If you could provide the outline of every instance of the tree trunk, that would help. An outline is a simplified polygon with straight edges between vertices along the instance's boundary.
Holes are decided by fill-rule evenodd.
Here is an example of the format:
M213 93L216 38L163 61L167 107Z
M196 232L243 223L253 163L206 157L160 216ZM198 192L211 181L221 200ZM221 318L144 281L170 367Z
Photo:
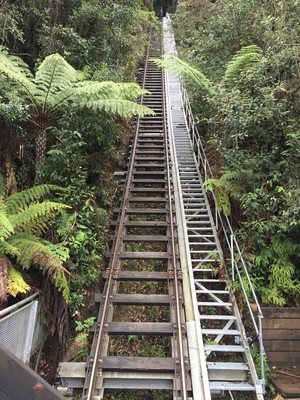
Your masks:
M10 262L6 256L0 256L0 309L6 308L5 307L7 303L8 287L8 271L10 266Z
M46 156L46 151L47 133L46 131L47 125L45 122L43 124L39 124L39 125L36 130L35 135L35 142L36 148L35 146L36 155L35 176L35 184L39 181L41 172L41 166Z
M13 162L13 158L10 152L6 151L3 151L3 154L2 154L4 162L5 169L6 175L6 191L7 195L10 195L17 192L17 183L14 168Z

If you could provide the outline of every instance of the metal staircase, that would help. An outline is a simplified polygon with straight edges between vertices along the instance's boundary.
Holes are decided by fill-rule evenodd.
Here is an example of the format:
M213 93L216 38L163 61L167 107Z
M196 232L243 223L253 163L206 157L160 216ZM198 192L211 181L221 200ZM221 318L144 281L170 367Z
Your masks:
M197 134L190 109L186 105L181 95L181 83L178 77L173 74L166 73L166 81L170 134L174 141L174 169L177 174L179 190L179 199L185 222L186 251L194 304L194 312L197 323L198 344L202 369L205 400L225 393L236 392L250 392L257 399L262 400L264 389L263 362L263 349L261 335L261 322L262 315L258 304L258 325L256 321L256 317L250 309L250 318L254 324L252 328L254 333L258 339L261 355L262 378L258 379L256 369L251 355L250 348L238 306L230 284L232 279L236 277L240 278L245 265L239 266L240 256L237 262L234 256L234 252L239 253L239 248L230 226L228 232L220 215L217 211L214 219L203 183L201 171L206 175L209 168L200 139ZM229 278L216 227L216 222L223 229L226 240L230 247L232 271L232 276ZM175 44L168 19L164 20L164 37L165 53L175 54ZM246 291L243 285L241 289L245 297ZM250 301L246 295L246 304L250 306ZM255 302L256 297L253 291Z

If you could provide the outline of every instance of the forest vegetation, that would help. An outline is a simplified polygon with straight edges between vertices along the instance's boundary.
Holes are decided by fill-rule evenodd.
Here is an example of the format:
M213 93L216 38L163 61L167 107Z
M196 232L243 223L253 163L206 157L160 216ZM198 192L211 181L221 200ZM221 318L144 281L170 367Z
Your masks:
M111 171L123 160L121 146L130 128L129 116L152 112L137 105L135 100L142 92L136 82L138 67L142 62L148 27L157 25L153 0L68 0L26 1L0 0L0 307L7 306L13 297L41 289L46 295L45 305L49 312L58 305L68 310L70 316L83 320L87 291L99 279L100 265L105 249L108 212L114 193ZM243 250L253 282L262 302L267 305L300 305L300 242L300 124L300 50L300 0L218 0L188 0L179 2L173 23L183 69L194 68L197 79L187 84L196 118L216 179L206 184L227 194L230 202L230 216ZM57 320L52 315L50 319L52 333L63 341L62 324L66 327L68 318Z
M0 5L0 250L0 307L5 307L17 298L37 290L42 291L45 310L50 332L63 343L67 329L69 316L79 320L85 317L84 310L88 289L99 280L100 266L107 240L107 215L113 200L115 186L112 180L112 172L123 160L118 149L131 130L130 116L151 114L152 110L138 104L137 99L144 92L137 82L137 69L142 62L149 26L157 26L157 19L153 10L153 1L127 0L120 2L109 0L81 0L21 1L1 0Z
M269 0L222 0L218 1L198 0L187 0L179 3L173 22L180 59L177 67L186 79L195 115L214 174L214 179L207 180L206 185L230 204L223 204L235 229L255 287L263 305L299 306L300 298L300 120L300 53L299 49L300 21L300 0L277 1Z

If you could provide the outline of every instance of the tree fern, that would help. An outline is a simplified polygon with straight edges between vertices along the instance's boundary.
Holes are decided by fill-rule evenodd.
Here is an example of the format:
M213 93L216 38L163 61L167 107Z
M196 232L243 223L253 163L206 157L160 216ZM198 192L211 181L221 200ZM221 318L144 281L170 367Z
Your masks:
M246 190L246 186L251 184L258 176L258 174L254 174L252 170L238 170L234 171L227 171L218 179L207 179L204 183L207 189L215 194L216 199L217 207L219 211L223 211L225 214L230 215L231 211L230 199L229 196L235 197L237 194L241 194Z
M35 101L33 95L31 94L35 86L33 82L33 76L31 73L27 64L23 62L21 58L14 56L10 55L5 47L0 46L0 72L4 73L13 81L17 84L16 89L24 94L28 99L29 97L31 101Z
M0 197L0 242L2 242L8 238L14 231L14 228L11 222L7 216L3 201L2 201Z
M213 94L214 90L213 83L199 70L193 67L179 58L171 55L167 55L162 59L158 59L156 58L150 59L154 62L161 67L176 73L176 74L181 76L185 80L195 86L203 92L209 94Z
M63 294L67 301L69 292L66 276L67 271L63 266L62 262L66 261L68 257L68 250L61 244L56 246L40 238L38 235L48 227L53 215L56 211L67 207L66 205L49 201L37 201L42 197L55 190L56 191L61 188L53 185L41 185L10 196L6 199L0 197L0 256L7 257L13 262L25 270L38 266L44 273L49 275L56 286Z
M255 45L251 45L244 47L238 51L228 64L225 72L224 79L225 82L233 82L239 79L240 75L247 70L252 67L261 59L262 55L262 49Z
M149 108L145 106L134 103L128 100L123 100L117 99L111 100L107 99L103 100L86 101L78 103L77 107L90 109L94 111L104 111L108 113L124 117L131 117L137 114L141 116L150 115L155 115L155 113Z
M221 179L207 179L204 184L207 189L208 190L214 193L216 201L216 205L219 212L223 211L226 215L230 215L231 213L231 208L229 196L224 183Z
M8 293L12 296L14 297L19 294L26 294L30 289L30 287L26 282L21 272L16 269L12 267L9 269L8 276Z
M142 115L154 115L153 111L142 105L137 105L135 101L137 97L147 93L134 83L123 83L88 81L82 81L82 75L77 71L59 54L53 54L45 58L38 68L34 79L28 67L20 58L9 55L6 49L0 47L0 71L8 77L13 91L19 93L20 100L27 105L33 125L33 132L36 143L36 182L40 175L41 165L46 155L47 131L51 118L57 117L59 112L71 106L85 107L95 111L101 110L118 115L126 117L137 114Z
M17 262L24 270L28 270L31 267L36 265L40 268L42 272L48 274L57 288L67 294L66 299L67 300L69 296L69 290L65 274L66 270L56 257L53 256L51 249L47 241L42 241L39 237L26 233L21 233L15 235L7 241L12 246L17 248L21 251L16 257ZM58 276L58 281L55 280Z
M267 272L269 283L268 287L262 287L260 290L262 294L262 299L265 304L269 304L277 306L282 306L287 303L289 295L299 301L300 295L300 283L297 277L296 266L293 261L293 259L297 259L300 249L300 245L296 244L282 236L277 237L273 237L269 246L263 249L259 255L252 256L255 265Z
M57 211L63 208L69 207L63 204L48 201L44 201L41 203L32 204L15 214L10 214L10 221L15 231L31 231L30 226L34 225L37 230L38 231L42 232L46 229L44 217L47 216L50 224L51 220L51 215L55 211ZM40 226L39 224L40 219L42 224Z
M23 210L31 204L37 202L39 199L44 197L51 193L60 191L64 190L60 187L55 185L46 184L41 185L37 185L29 189L24 190L20 192L15 193L9 196L5 200L5 209L8 214L14 214L22 210Z

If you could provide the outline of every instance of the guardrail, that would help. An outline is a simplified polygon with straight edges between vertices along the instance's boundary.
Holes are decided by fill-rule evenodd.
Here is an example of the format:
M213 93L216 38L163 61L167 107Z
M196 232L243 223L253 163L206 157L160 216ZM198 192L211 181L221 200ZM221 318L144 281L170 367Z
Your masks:
M40 306L39 301L39 293L36 293L15 304L0 311L0 345L10 350L13 354L24 362L28 363L31 355L41 342L44 334L44 330L39 317Z
M261 386L264 392L265 381L264 360L265 352L262 337L262 323L263 315L250 277L243 256L227 215L218 211L218 209L215 195L212 192L213 205L215 212L214 216L216 228L222 228L226 245L231 257L231 280L233 285L237 280L244 297L250 317L252 321L255 332L255 338L258 342L260 358L260 370L261 368L260 378L256 385ZM181 90L189 135L192 142L196 158L204 179L214 178L211 167L209 163L202 143L201 138L194 119L186 88L181 79ZM255 304L255 313L250 305ZM243 283L245 278L247 284Z

